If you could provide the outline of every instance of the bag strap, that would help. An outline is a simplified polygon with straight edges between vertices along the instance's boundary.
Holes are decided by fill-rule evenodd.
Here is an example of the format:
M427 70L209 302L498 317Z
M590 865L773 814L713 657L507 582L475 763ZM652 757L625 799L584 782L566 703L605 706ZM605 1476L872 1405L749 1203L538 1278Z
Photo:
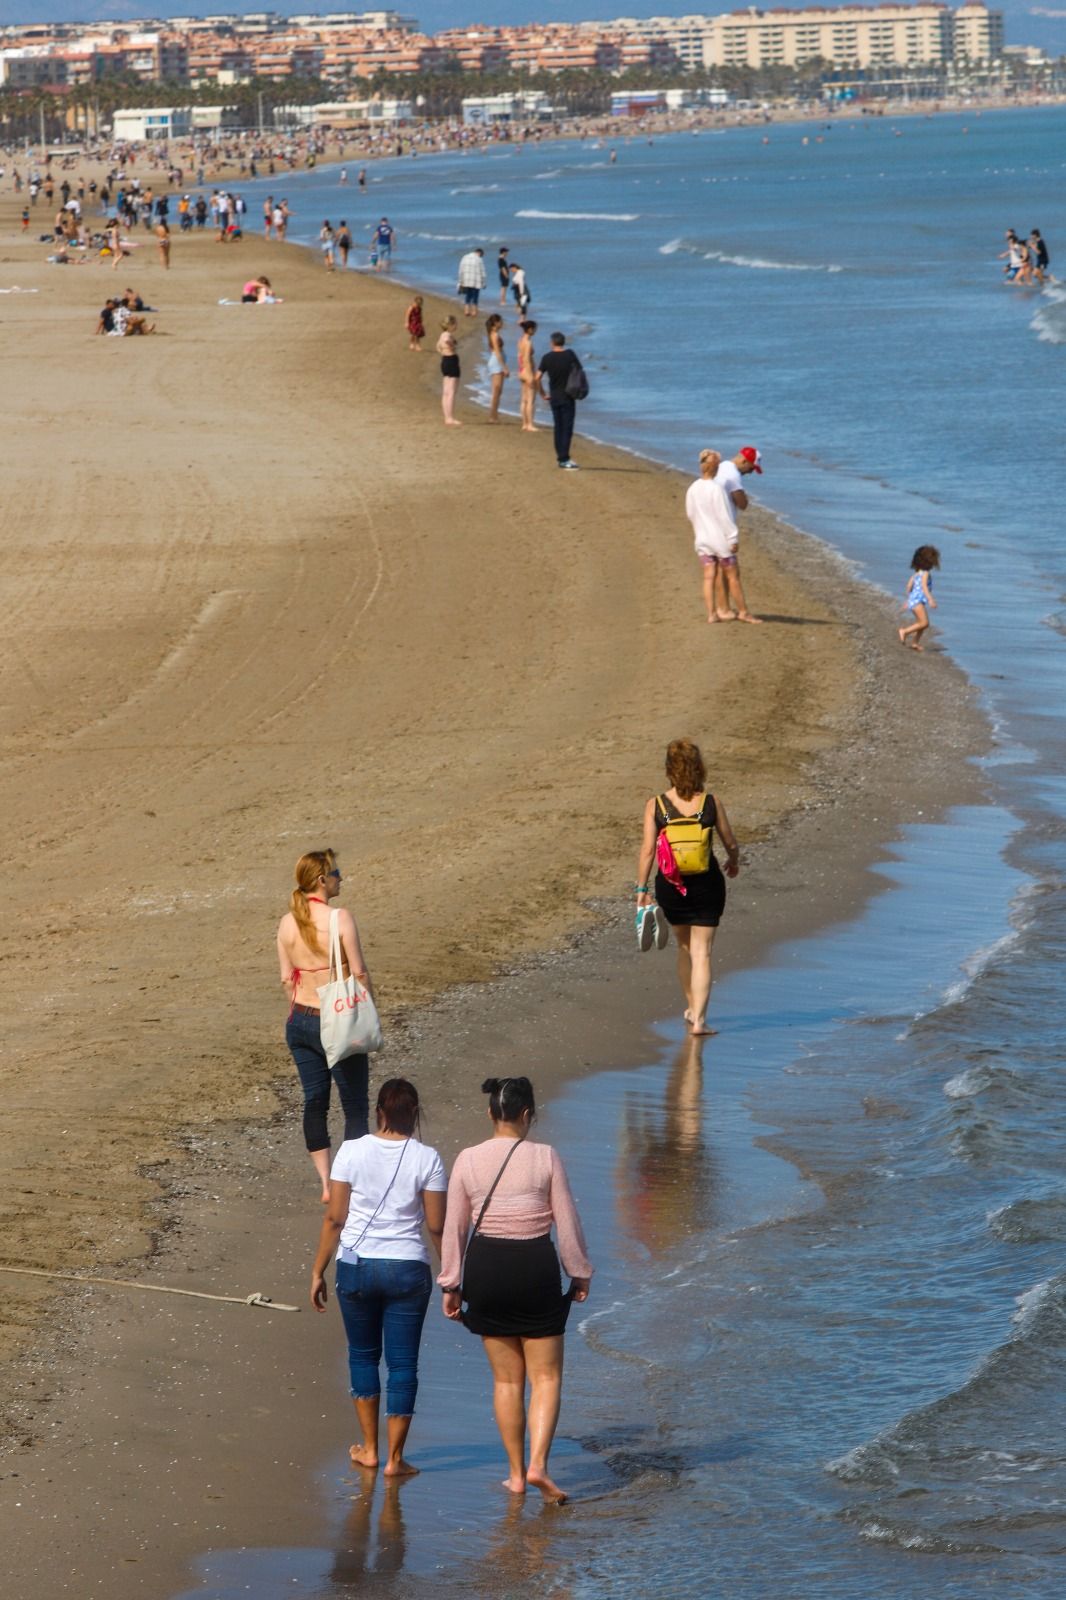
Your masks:
M376 1219L389 1194L397 1176L407 1147L410 1142L410 1136L405 1140L392 1175L379 1202L355 1244L351 1249L353 1254L357 1253L359 1247L373 1223Z
M343 955L339 932L339 911L331 910L329 914L329 931L330 963L328 977L328 983L338 982L342 980L343 972Z
M487 1194L476 1221L468 1239L467 1247L477 1233L487 1211L489 1204L509 1162L517 1149L524 1141L525 1135L523 1137L515 1141L506 1156Z

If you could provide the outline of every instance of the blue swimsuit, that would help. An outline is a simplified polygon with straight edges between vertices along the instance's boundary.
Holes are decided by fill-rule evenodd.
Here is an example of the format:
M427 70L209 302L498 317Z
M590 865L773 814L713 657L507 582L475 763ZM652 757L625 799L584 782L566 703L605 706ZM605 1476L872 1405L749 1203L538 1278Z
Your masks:
M917 605L926 605L926 598L922 584L922 571L920 570L914 573L908 593L907 602L909 609L913 611ZM931 592L931 575L927 575L929 579L930 590Z

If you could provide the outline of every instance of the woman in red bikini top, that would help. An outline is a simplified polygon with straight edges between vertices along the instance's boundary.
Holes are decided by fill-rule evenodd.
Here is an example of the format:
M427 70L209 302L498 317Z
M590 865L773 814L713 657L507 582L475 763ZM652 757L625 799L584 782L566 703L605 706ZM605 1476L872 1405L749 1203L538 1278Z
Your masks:
M331 902L340 894L341 878L333 849L305 853L297 863L289 912L283 916L276 931L280 979L290 1001L285 1037L299 1074L304 1094L303 1127L305 1142L321 1184L322 1203L329 1201L330 1147L328 1120L332 1076L321 1046L318 989L329 980L328 934ZM332 1069L345 1115L345 1139L360 1138L368 1133L368 1058L356 1055L337 1063ZM352 973L373 992L355 921L350 911L338 907L339 933L343 956L342 978Z

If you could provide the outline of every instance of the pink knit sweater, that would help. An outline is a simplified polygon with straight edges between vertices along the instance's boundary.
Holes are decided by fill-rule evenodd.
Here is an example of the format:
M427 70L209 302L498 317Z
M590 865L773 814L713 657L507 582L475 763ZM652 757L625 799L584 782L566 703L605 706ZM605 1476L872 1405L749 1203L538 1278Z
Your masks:
M594 1270L587 1258L585 1240L562 1160L552 1147L527 1140L513 1154L491 1200L479 1231L486 1236L519 1240L537 1238L549 1232L554 1222L563 1271L570 1277L590 1278ZM501 1136L462 1151L456 1159L449 1184L439 1284L451 1287L459 1284L466 1241L487 1194L512 1144Z

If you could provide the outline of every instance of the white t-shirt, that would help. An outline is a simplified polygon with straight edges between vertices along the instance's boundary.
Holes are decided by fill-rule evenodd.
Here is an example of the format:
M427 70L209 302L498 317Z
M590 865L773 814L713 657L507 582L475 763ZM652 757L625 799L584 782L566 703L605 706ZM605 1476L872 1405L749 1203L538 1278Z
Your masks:
M732 506L724 487L715 479L700 478L691 484L686 494L685 509L694 531L694 543L697 554L726 558L735 555L738 539L737 529Z
M729 514L734 524L736 523L736 508L732 498L733 491L738 490L744 492L744 482L743 477L732 460L725 460L719 466L713 481L721 486L726 492Z
M341 1235L338 1260L365 1258L430 1261L422 1235L424 1216L422 1197L424 1191L447 1192L447 1179L439 1153L414 1138L404 1142L370 1134L342 1144L333 1163L331 1178L351 1185L349 1214Z

